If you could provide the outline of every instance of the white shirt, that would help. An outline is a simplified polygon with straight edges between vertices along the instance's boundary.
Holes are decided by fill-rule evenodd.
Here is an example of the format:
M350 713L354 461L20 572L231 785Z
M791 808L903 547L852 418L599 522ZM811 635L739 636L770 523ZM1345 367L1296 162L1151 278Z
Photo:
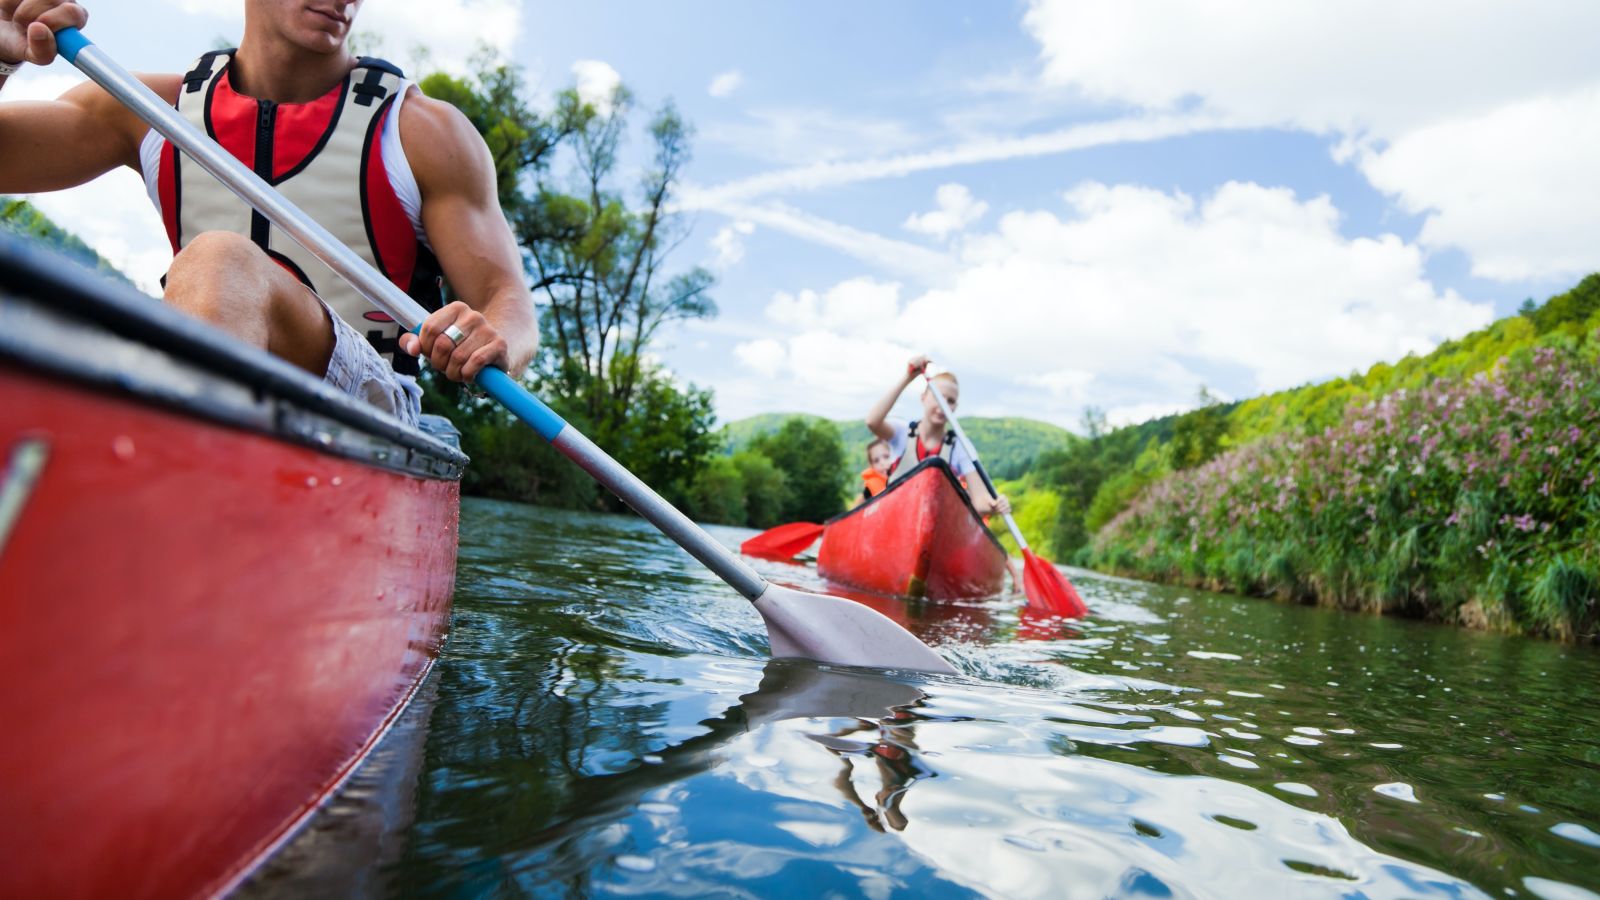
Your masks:
M909 422L900 420L886 419L885 424L893 429L893 435L889 441L891 459L900 460L906 452ZM965 477L975 471L975 466L958 439L953 446L949 461L952 471L959 477ZM919 440L922 440L922 429L919 424ZM947 435L953 433L947 429Z

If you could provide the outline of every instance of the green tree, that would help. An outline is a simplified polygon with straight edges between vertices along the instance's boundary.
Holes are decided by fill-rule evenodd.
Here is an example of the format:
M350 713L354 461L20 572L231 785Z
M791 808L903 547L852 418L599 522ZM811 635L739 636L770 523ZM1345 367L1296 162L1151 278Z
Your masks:
M551 406L674 503L688 505L698 472L715 449L710 393L676 381L650 359L649 349L661 328L673 322L714 316L716 307L707 294L714 279L700 267L673 273L666 261L687 230L672 208L672 195L689 155L691 128L668 103L646 128L653 149L638 194L614 186L627 177L618 161L633 107L632 95L621 86L600 106L583 102L574 89L563 90L547 113L529 101L520 70L480 53L469 77L432 73L420 82L426 94L457 106L482 135L494 160L499 198L528 263L529 289L543 300L540 352L525 380ZM463 446L479 466L544 466L550 454L506 452L492 432L508 423L472 391L440 378L427 378L424 410L450 415L464 431ZM487 473L468 485L517 499L570 498L564 475L533 471L518 473Z
M739 469L731 457L716 454L698 473L690 489L690 504L687 512L698 521L738 525L745 524L747 518L744 485Z
M1198 390L1199 408L1177 418L1174 424L1170 447L1172 467L1177 470L1196 467L1215 457L1222 448L1222 440L1228 429L1227 410L1216 396L1203 386Z
M631 93L619 85L601 111L568 92L563 102L577 107L572 122L572 168L559 183L580 185L578 193L563 193L554 181L540 180L536 197L515 219L519 240L527 251L545 304L542 324L545 338L537 367L543 384L583 406L602 443L621 430L646 379L647 349L661 328L671 323L713 317L717 310L708 293L715 279L699 266L673 275L664 270L666 258L687 233L683 221L672 209L673 193L690 154L691 129L669 102L656 113L647 129L653 147L636 201L616 187L621 146L633 103Z
M743 488L746 513L744 524L759 528L767 528L785 521L783 515L789 494L789 490L785 474L766 456L757 452L745 451L736 454L731 458L740 475Z
M751 449L767 457L784 475L788 493L782 506L782 519L820 522L836 514L843 508L845 492L844 469L844 451L837 427L825 420L808 420L802 417L791 417L775 432L759 436L751 444Z

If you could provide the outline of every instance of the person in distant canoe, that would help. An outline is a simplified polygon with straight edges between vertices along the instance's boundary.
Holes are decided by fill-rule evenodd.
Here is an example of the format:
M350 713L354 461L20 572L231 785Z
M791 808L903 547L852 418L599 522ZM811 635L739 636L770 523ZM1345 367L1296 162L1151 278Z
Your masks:
M1012 510L1004 493L993 499L981 486L981 481L967 476L975 474L975 466L948 428L948 423L936 400L925 389L921 397L923 412L921 419L905 422L886 418L903 391L921 375L931 362L926 356L920 355L909 360L904 375L870 410L864 421L872 434L888 443L892 461L889 476L890 483L907 474L921 461L936 456L944 458L956 476L961 479L974 508L980 515L1007 514ZM960 389L958 380L952 372L942 372L931 377L933 388L939 390L953 412L957 407ZM978 491L971 488L974 481L980 485Z
M326 383L413 426L419 420L418 356L451 380L470 381L488 364L519 375L537 349L538 325L518 248L497 199L496 173L489 150L468 119L452 105L423 96L395 65L350 53L347 42L361 0L244 0L244 29L239 49L204 52L185 74L141 75L144 83L431 312L415 335L404 330L94 83L80 84L50 103L0 103L0 194L69 189L123 165L141 174L176 255L163 281L165 302L311 373ZM73 0L0 0L0 84L22 64L47 65L56 57L55 30L87 24L88 12ZM460 300L443 305L440 277L446 277Z
M893 464L894 458L888 442L880 438L876 438L867 444L866 453L869 466L860 473L864 486L862 495L857 501L857 505L883 492L887 487L889 474Z

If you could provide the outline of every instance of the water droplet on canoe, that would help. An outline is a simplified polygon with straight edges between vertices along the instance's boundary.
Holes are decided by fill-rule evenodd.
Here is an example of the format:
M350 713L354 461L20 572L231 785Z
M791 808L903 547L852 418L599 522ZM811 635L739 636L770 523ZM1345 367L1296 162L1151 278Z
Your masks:
M125 462L134 458L136 449L133 439L126 435L119 435L112 440L111 449L115 458Z
M331 480L331 485L336 486L340 486L342 483L342 476L334 476Z
M312 488L317 487L319 482L316 476L308 476L306 479L306 486Z

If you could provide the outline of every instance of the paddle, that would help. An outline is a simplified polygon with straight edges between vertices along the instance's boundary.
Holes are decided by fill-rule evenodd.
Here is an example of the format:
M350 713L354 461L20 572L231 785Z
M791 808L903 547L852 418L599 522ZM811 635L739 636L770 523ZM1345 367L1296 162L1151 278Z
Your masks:
M1024 591L1031 605L1058 615L1073 617L1085 615L1088 610L1073 586L1055 566L1035 554L1030 550L1013 517L1007 512L1004 519L1024 558ZM932 394L977 471L990 496L998 499L998 492L980 460L978 452L968 438L940 392L936 388L923 370L924 382L928 391Z
M788 561L814 543L824 530L824 526L805 522L795 522L774 527L743 542L740 547L741 552L749 556L780 561Z
M949 663L899 625L864 606L844 599L773 586L567 423L502 370L490 366L475 379L480 387L752 603L766 624L774 656L798 656L836 664L955 673ZM423 308L223 149L198 132L182 116L74 28L64 28L55 35L62 56L349 283L391 317L414 332L427 315Z

